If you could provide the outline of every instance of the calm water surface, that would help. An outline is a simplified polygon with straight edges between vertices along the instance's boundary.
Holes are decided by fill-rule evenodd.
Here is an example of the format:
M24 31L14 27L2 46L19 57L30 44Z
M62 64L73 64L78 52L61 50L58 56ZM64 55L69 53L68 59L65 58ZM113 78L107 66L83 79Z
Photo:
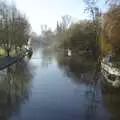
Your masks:
M114 94L110 92L106 93L101 92L100 77L97 77L96 87L90 82L93 78L94 74L94 70L91 69L89 65L86 71L86 65L84 68L84 64L79 64L79 62L71 60L69 58L60 60L62 58L51 57L53 56L48 54L43 56L40 51L36 50L30 60L26 60L9 68L5 70L0 72L0 80L1 78L0 85L0 120L103 120L120 120L120 114L119 116L120 108L120 94L115 92Z

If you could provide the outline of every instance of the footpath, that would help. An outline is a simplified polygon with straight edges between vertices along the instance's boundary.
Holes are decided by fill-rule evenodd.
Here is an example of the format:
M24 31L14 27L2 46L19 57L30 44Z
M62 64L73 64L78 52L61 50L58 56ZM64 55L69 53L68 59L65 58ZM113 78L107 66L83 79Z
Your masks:
M4 56L0 56L0 70L4 69L8 67L17 62L21 61L23 58L21 57L16 57Z

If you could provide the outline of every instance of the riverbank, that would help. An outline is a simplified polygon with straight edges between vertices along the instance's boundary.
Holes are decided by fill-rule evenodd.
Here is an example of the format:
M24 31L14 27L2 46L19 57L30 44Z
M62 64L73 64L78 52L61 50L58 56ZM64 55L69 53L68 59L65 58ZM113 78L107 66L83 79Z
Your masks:
M19 56L15 57L5 56L0 56L0 70L4 69L15 63L20 61L21 59L22 61L22 57L17 57Z

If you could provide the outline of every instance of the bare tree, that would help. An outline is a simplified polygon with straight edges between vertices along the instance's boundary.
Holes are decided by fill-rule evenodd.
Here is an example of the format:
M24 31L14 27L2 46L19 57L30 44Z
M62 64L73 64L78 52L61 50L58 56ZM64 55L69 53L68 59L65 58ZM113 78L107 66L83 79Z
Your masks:
M61 22L58 22L57 20L57 32L62 32L69 28L72 23L72 17L69 15L65 15L61 17Z
M62 17L62 23L63 29L66 29L71 25L72 21L72 17L69 15L65 15L63 16Z
M101 45L100 41L99 37L100 39L101 28L101 24L100 26L101 22L101 14L102 16L101 11L100 9L97 5L98 0L83 0L86 5L85 12L87 11L90 15L92 19L93 23L94 30L96 34L96 45L98 49L99 50L96 50L99 57L101 53L100 50L101 52L100 48L101 50L100 45Z
M29 22L28 21L24 15L20 13L14 4L8 4L4 2L0 2L0 27L1 25L0 33L1 35L0 39L1 47L4 48L8 56L9 56L10 51L16 49L17 47L22 48L22 46L26 45L29 38L30 26Z
M111 6L112 7L113 7L120 4L120 0L106 0L105 3Z

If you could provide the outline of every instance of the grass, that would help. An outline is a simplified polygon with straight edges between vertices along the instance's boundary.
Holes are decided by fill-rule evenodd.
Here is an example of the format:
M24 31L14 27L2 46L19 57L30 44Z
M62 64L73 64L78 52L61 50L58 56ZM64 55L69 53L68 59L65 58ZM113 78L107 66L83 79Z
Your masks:
M4 56L7 55L6 51L4 49L0 48L0 56ZM9 56L15 56L16 54L15 50L11 50L9 54L11 55Z
M0 49L0 54L1 56L6 54L5 50L1 48Z

